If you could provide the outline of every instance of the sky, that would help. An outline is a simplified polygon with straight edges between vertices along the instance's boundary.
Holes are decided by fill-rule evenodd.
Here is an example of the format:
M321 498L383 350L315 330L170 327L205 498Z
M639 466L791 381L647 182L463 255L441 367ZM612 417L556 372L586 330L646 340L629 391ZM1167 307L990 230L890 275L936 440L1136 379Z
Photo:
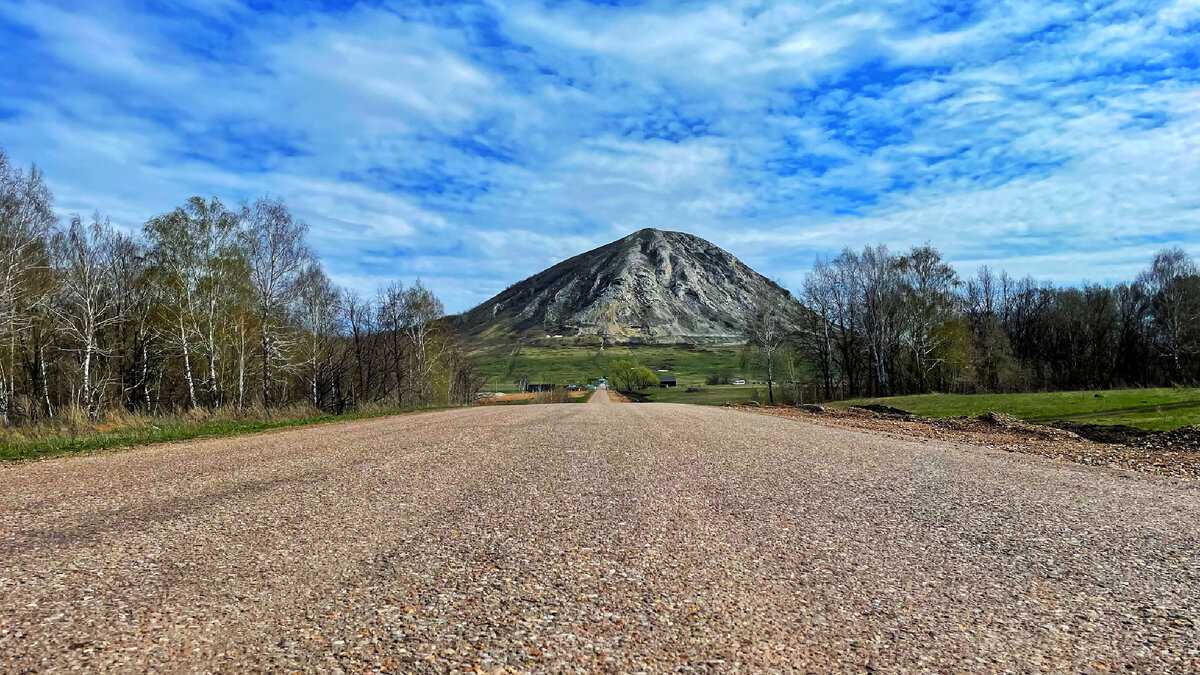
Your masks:
M313 244L334 281L367 294L386 281L421 279L457 312L562 259L646 227L686 231L707 238L795 292L816 257L882 242L897 251L930 242L965 275L984 264L1060 284L1131 279L1163 247L1176 245L1200 255L1200 0L1125 1L885 1L505 0L404 2L331 0L0 0L0 145L18 164L36 163L47 175L60 214L100 212L131 231L192 195L216 196L232 206L264 194L281 197L310 225Z

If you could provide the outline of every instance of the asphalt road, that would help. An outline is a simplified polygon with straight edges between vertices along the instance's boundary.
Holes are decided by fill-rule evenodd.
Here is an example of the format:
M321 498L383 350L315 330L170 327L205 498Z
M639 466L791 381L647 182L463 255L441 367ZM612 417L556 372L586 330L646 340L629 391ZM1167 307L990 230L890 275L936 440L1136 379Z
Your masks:
M605 403L591 404L480 407L0 467L0 670L48 672L80 666L94 671L395 671L510 668L521 671L921 671L1182 671L1200 669L1200 485L975 448L905 441L719 408Z

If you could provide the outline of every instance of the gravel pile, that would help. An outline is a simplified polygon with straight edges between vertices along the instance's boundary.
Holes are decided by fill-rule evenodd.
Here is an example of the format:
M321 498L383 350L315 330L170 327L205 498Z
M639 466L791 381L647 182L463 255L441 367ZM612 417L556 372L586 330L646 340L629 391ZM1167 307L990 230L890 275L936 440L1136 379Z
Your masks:
M488 406L158 447L129 452L0 466L0 671L432 672L954 672L1187 672L1200 668L1197 627L1200 616L1200 492L1195 483L1112 472L939 441L898 439L718 408L664 405L605 405Z
M771 415L799 419L825 425L892 434L898 437L946 440L1084 464L1192 479L1200 479L1200 427L1186 427L1175 431L1158 433L1124 427L1109 429L1102 426L1059 423L1052 426L1026 422L1008 414L994 412L975 417L924 418L904 411L897 413L875 411L862 407L835 409L818 406L781 407L744 407L744 409Z

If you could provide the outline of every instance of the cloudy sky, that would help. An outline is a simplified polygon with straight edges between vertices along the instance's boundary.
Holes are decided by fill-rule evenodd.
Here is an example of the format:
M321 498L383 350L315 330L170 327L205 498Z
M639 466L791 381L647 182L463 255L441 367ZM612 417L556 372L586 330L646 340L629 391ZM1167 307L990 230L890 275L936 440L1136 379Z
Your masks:
M488 0L473 2L242 0L0 0L0 145L19 163L35 162L47 172L61 213L100 211L130 229L194 194L217 195L231 205L264 193L283 197L311 225L314 243L337 282L368 292L387 279L424 279L456 312L557 261L644 227L682 230L708 238L794 290L817 255L880 241L898 249L930 241L966 273L983 263L1063 283L1131 278L1159 247L1177 244L1200 255L1200 0L1122 1L863 2Z

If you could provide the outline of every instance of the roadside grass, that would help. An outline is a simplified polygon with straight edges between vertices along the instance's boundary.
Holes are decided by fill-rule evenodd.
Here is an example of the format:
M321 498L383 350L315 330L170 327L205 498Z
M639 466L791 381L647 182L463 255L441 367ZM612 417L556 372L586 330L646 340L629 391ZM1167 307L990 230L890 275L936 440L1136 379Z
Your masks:
M121 421L90 426L14 428L4 430L0 442L0 461L30 460L67 454L123 448L133 448L157 443L239 435L255 432L325 423L368 419L420 411L440 410L446 407L410 408L379 407L340 415L324 414L306 407L273 411L270 416L198 418L194 416L167 416L163 417L127 416Z
M724 385L706 385L695 388L699 391L688 392L686 387L654 388L638 393L648 402L697 404L702 405L720 405L726 403L741 404L752 400L767 401L767 391L765 387Z
M663 369L669 371L655 374L675 376L681 388L703 385L709 375L723 368L728 368L734 377L754 380L764 378L759 368L745 362L742 348L736 347L679 346L611 346L602 350L593 346L523 347L515 371L529 374L530 381L563 385L571 383L582 385L592 379L605 375L611 360L631 359L656 371ZM490 391L518 391L518 383L505 376L509 359L509 347L490 347L473 352L481 372L488 377L485 388Z
M887 405L927 417L974 416L993 411L1007 413L1027 421L1045 423L1061 420L1091 424L1120 424L1156 431L1166 431L1189 425L1200 424L1200 388L1157 388L1096 391L1008 394L976 394L972 395L938 394L857 399L832 403L834 407L870 404Z
M490 400L482 401L478 404L486 406L500 406L523 405L567 403L586 403L590 397L590 392L586 391L581 391L577 392L571 392L569 396L565 397L565 400L561 400L557 397L537 396L508 400Z

